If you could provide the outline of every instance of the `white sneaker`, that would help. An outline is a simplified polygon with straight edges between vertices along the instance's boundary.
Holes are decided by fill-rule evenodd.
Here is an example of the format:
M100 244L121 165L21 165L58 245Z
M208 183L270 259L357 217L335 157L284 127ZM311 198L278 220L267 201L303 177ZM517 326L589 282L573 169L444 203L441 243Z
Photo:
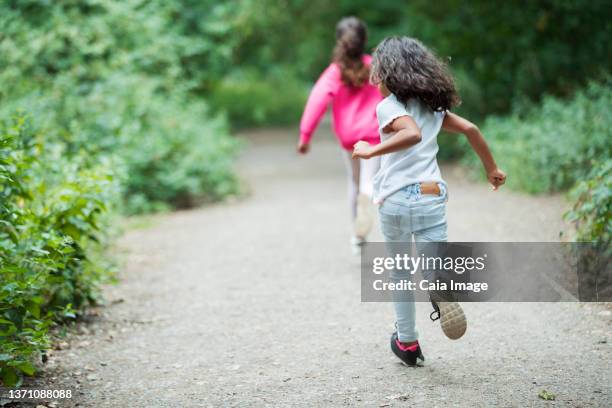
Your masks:
M360 237L356 236L352 236L350 241L352 253L355 255L361 255L361 251L363 246L366 242L365 238Z
M371 231L373 223L374 216L373 212L374 212L372 200L370 197L364 194L359 194L357 198L357 212L356 217L354 223L354 232L357 237L365 237Z

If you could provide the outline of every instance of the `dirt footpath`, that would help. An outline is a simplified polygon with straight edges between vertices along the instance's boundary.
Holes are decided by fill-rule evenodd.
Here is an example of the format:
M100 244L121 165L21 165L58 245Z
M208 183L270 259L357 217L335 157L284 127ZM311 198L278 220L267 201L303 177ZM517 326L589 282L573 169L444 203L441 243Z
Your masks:
M248 134L249 145L239 161L239 170L250 187L250 197L235 202L155 217L128 231L119 243L127 258L120 285L106 290L110 305L97 311L98 315L53 356L44 381L57 387L70 386L78 393L72 404L88 407L304 406L509 407L553 406L584 407L612 407L612 340L610 311L601 305L585 304L494 303L464 305L470 323L466 337L454 342L446 339L437 325L429 321L430 305L418 304L418 323L427 366L410 370L400 365L387 347L394 320L390 304L360 304L359 260L351 254L348 241L350 227L345 194L344 170L339 150L328 132L316 135L311 155L300 159L292 152L296 135L286 130ZM492 193L487 185L468 182L457 167L442 169L451 189L448 210L450 240L463 241L558 241L564 204L560 196L536 198L504 190ZM545 402L537 397L543 389L556 395L556 402Z

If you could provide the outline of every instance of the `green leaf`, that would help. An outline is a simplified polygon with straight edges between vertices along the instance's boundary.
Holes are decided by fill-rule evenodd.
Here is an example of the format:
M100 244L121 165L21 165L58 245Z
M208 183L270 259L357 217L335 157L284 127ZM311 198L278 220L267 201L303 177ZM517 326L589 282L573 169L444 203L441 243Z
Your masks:
M17 372L13 367L6 366L1 369L1 377L3 382L5 386L10 387L18 387L21 383L21 379Z
M549 401L550 400L554 400L556 399L556 395L546 390L541 390L538 395L541 399Z
M28 361L24 361L19 363L19 364L15 366L17 368L27 375L30 376L34 375L36 371L36 369L32 363Z
M26 308L36 319L40 318L40 308L39 304L32 302L28 302Z

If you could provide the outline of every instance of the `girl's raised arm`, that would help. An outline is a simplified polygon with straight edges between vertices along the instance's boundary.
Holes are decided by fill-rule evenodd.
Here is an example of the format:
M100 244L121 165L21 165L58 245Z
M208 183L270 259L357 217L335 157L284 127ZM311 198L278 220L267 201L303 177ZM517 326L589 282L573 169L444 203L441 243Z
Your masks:
M488 180L493 186L494 190L505 183L506 175L503 171L499 169L483 136L478 127L471 122L454 113L447 112L442 125L442 129L451 133L460 133L465 135L473 149L478 155L486 171Z
M300 122L300 137L298 147L298 152L302 153L306 153L312 136L331 101L333 100L342 84L340 71L336 64L331 64L321 75L315 84L310 94Z

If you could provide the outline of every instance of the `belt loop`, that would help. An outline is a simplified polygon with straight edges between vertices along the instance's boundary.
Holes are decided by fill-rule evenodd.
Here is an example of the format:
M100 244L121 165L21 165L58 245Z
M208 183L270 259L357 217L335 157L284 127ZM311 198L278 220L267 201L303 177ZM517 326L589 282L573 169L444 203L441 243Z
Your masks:
M415 186L416 199L417 201L421 199L422 195L421 189L421 185L420 183L416 183Z

